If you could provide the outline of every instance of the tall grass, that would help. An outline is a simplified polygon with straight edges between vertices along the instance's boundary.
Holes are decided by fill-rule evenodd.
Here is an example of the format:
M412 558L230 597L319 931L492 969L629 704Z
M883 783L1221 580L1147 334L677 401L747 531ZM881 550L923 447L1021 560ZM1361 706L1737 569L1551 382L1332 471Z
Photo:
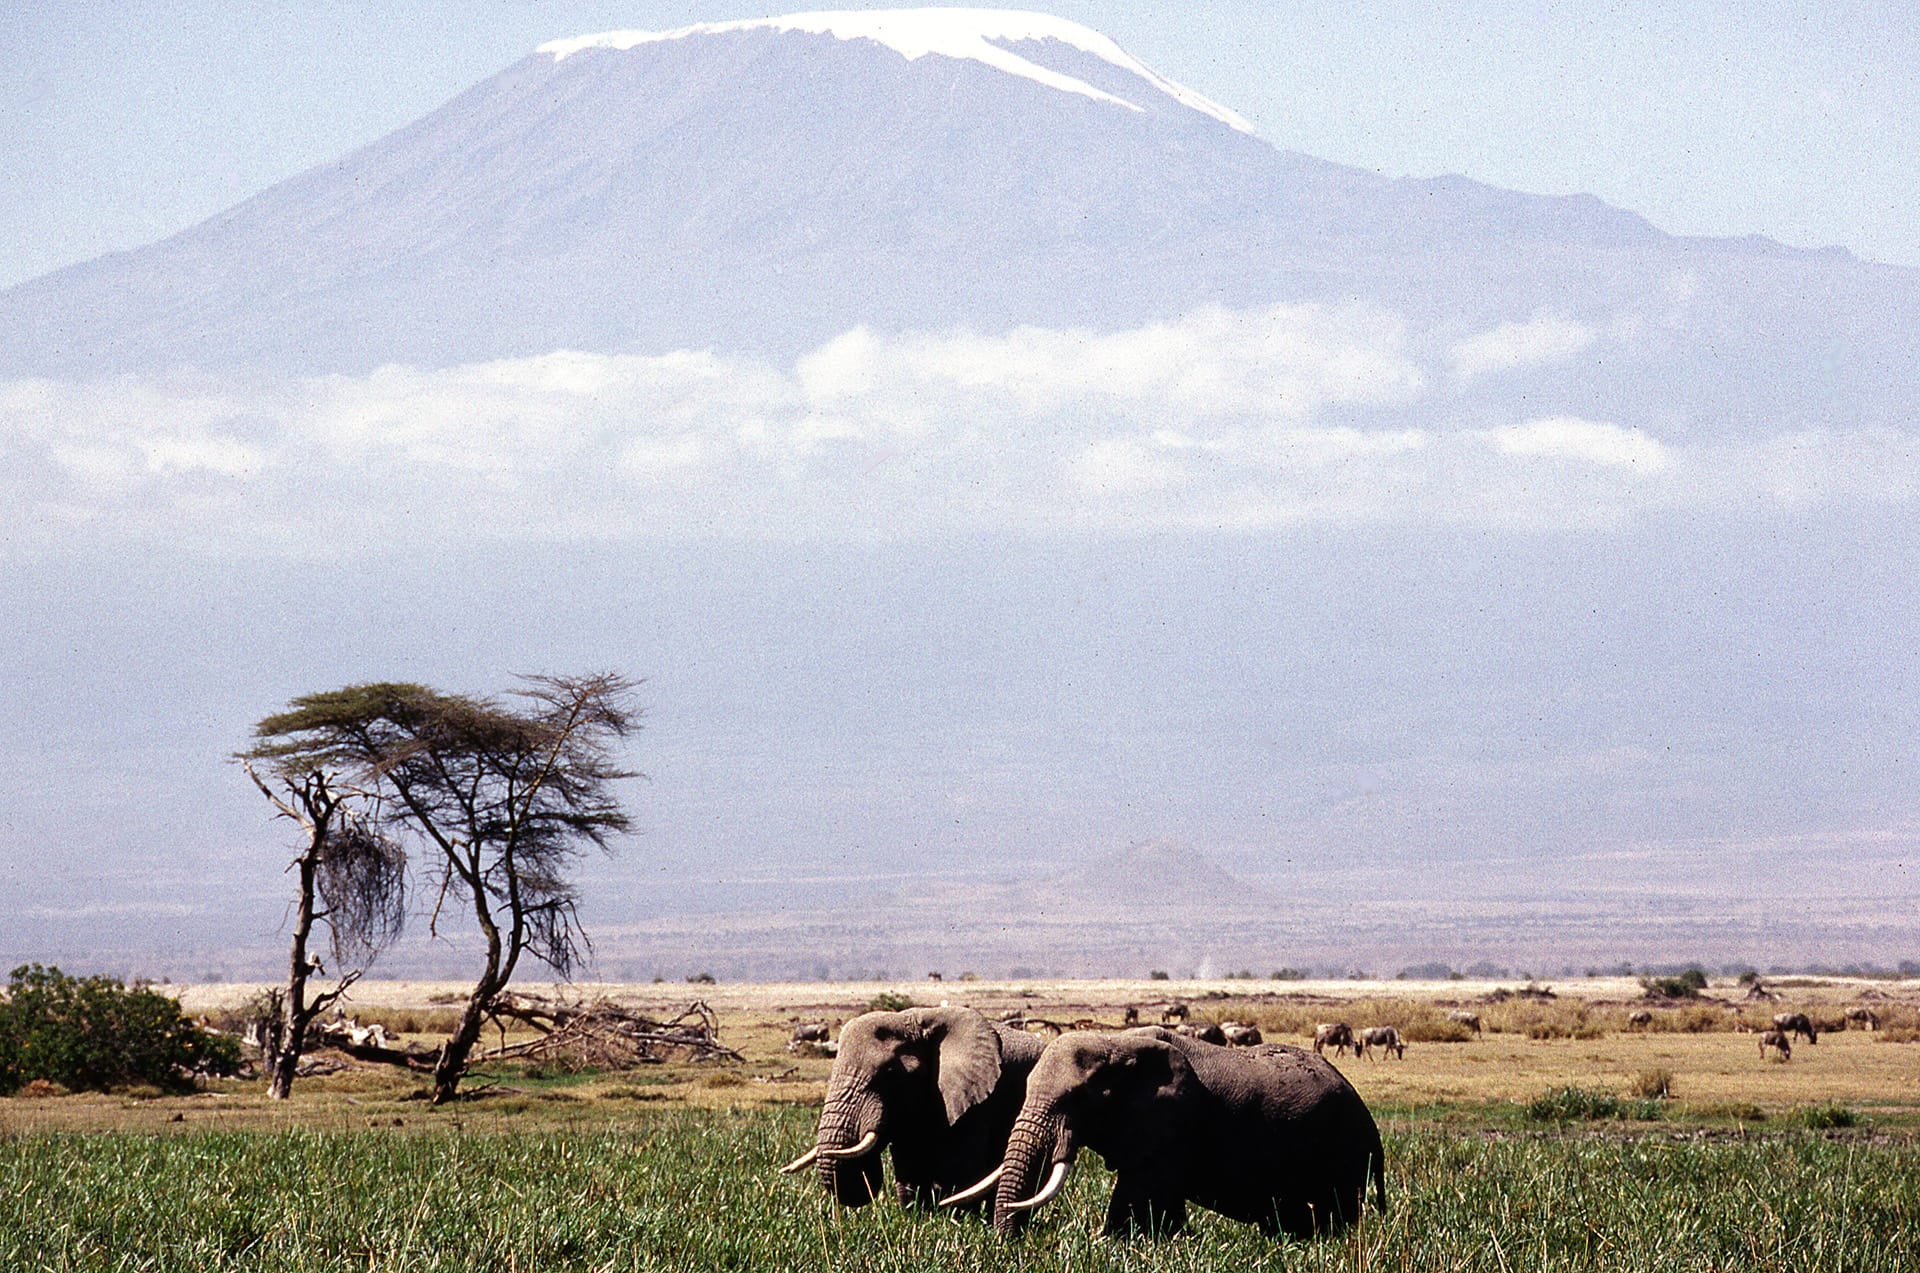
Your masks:
M811 1139L808 1110L666 1111L630 1130L587 1132L460 1130L416 1134L366 1131L16 1137L0 1139L0 1264L6 1270L354 1270L818 1270L1230 1270L1256 1266L1294 1270L1623 1270L1799 1268L1871 1273L1920 1267L1920 1144L1832 1140L1807 1130L1746 1139L1498 1137L1427 1130L1389 1133L1389 1210L1354 1235L1310 1244L1268 1243L1251 1228L1200 1212L1187 1238L1158 1244L1103 1244L1095 1239L1110 1181L1091 1158L1025 1239L1009 1245L967 1217L907 1215L890 1202L836 1215L810 1179L777 1177L770 1169Z

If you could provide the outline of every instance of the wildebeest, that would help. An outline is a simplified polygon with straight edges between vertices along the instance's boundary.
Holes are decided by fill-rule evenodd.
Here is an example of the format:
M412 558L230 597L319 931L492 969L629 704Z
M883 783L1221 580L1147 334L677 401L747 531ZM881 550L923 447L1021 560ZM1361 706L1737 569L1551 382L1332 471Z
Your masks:
M1352 1029L1346 1022L1338 1023L1318 1023L1315 1028L1313 1046L1316 1053L1321 1054L1326 1046L1333 1046L1337 1056L1354 1047L1354 1038Z
M1791 1058L1791 1045L1788 1033L1778 1029L1771 1029L1761 1033L1758 1040L1760 1056L1764 1059L1769 1046L1777 1049L1783 1062Z
M1262 1033L1255 1024L1239 1022L1224 1022L1221 1027L1227 1046L1254 1046L1263 1042Z
M1775 1029L1785 1034L1804 1036L1809 1044L1817 1044L1817 1031L1811 1019L1804 1013L1780 1013L1773 1016L1772 1021Z
M1177 1021L1184 1022L1190 1018L1190 1006L1184 1002L1176 1001L1163 1008L1160 1019L1163 1024Z
M1448 1012L1447 1017L1449 1021L1461 1024L1468 1027L1477 1035L1483 1034L1481 1019L1477 1013L1456 1009Z
M1202 1022L1196 1024L1184 1023L1174 1028L1177 1034L1224 1047L1228 1041L1223 1028L1217 1023Z
M1399 1059L1404 1059L1405 1045L1396 1027L1389 1025L1364 1029L1358 1037L1356 1055L1370 1055L1371 1049L1377 1046L1384 1052L1391 1052Z
M1638 1009L1629 1013L1627 1018L1630 1025L1645 1027L1652 1023L1652 1012L1645 1009Z
M824 1043L830 1039L830 1027L826 1021L808 1021L796 1023L791 1034L790 1043Z
M1845 1017L1847 1021L1859 1024L1869 1031L1877 1030L1879 1023L1879 1017L1872 1009L1862 1006L1857 1006L1847 1010Z
M1123 1024L1129 1027L1138 1025L1140 1015L1138 1006L1127 1005L1123 1015Z

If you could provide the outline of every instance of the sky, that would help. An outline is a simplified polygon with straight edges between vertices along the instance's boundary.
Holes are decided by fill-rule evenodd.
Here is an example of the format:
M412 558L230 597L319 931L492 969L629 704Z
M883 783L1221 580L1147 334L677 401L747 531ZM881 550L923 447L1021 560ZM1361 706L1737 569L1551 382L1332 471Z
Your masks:
M228 761L252 722L299 692L381 676L486 692L517 671L618 667L647 678L641 838L593 891L596 925L769 879L760 901L787 905L790 870L843 882L912 867L1050 866L1164 836L1327 905L1451 887L1457 897L1603 891L1596 914L1641 916L1651 890L1698 892L1700 948L1767 961L1763 942L1712 927L1729 897L1798 927L1801 959L1841 910L1850 951L1913 957L1910 914L1885 923L1845 902L1867 893L1896 908L1920 890L1920 787L1911 778L1920 711L1920 439L1899 377L1854 374L1876 350L1905 355L1914 312L1854 299L1830 339L1868 351L1851 362L1787 361L1781 386L1715 332L1727 293L1685 272L1604 298L1571 293L1469 323L1366 302L1207 308L1133 329L847 330L790 361L722 349L568 352L300 378L239 371L0 381L0 867L0 955L95 957L118 939L176 951L174 974L239 941L267 950L285 904L258 859L276 829ZM1593 193L1679 234L1758 235L1919 267L1917 19L1892 6L1689 5L1684 22L1652 5L1185 4L1078 1L1054 6L1293 149L1394 175L1460 174L1533 194ZM0 284L167 235L409 123L553 38L757 15L716 3L13 5L0 20ZM1681 403L1641 388L1699 381L1728 390Z
M1843 246L1866 259L1920 266L1920 231L1909 202L1920 176L1920 11L1901 3L1538 3L1491 0L1465 5L1206 0L1174 6L1127 0L1060 0L1048 10L1100 30L1150 66L1246 116L1274 144L1398 177L1456 173L1529 194L1589 193L1642 214L1671 234L1765 235L1798 247ZM655 29L783 11L733 0L649 2L419 0L403 4L135 1L107 6L29 3L0 10L0 192L0 286L175 233L281 180L400 128L548 40L612 29Z

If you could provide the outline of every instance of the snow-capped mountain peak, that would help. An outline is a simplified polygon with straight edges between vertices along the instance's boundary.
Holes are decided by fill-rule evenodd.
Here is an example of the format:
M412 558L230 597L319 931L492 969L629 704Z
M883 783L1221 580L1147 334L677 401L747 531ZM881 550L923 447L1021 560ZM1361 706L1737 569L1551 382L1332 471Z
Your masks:
M1100 33L1062 18L1018 10L926 8L897 10L808 12L778 17L692 25L662 32L630 30L551 41L538 48L557 62L587 49L625 50L666 41L759 30L827 35L843 40L866 40L881 44L911 61L932 55L968 60L1053 88L1140 112L1140 105L1020 55L1009 46L1029 42L1055 41L1097 58L1144 81L1145 85L1238 131L1252 135L1254 129L1244 118L1186 87L1157 74Z

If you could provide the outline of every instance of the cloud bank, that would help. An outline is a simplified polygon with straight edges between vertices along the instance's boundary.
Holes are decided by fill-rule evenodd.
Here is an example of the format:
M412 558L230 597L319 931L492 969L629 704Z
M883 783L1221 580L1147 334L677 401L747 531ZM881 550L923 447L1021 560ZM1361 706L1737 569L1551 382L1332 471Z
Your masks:
M1542 527L1606 525L1661 510L1801 510L1839 503L1910 503L1920 491L1920 437L1831 426L1754 432L1749 442L1694 445L1673 425L1521 409L1505 420L1459 409L1462 383L1506 368L1580 358L1599 329L1552 316L1500 326L1426 356L1399 316L1373 307L1274 306L1242 312L1207 307L1175 321L1114 333L1024 328L1003 335L845 333L787 366L696 350L649 356L566 353L437 369L390 366L366 375L297 379L191 375L87 381L0 381L0 534L15 553L81 537L156 537L213 547L285 552L374 545L400 538L888 538L994 530L1101 533L1406 522Z

